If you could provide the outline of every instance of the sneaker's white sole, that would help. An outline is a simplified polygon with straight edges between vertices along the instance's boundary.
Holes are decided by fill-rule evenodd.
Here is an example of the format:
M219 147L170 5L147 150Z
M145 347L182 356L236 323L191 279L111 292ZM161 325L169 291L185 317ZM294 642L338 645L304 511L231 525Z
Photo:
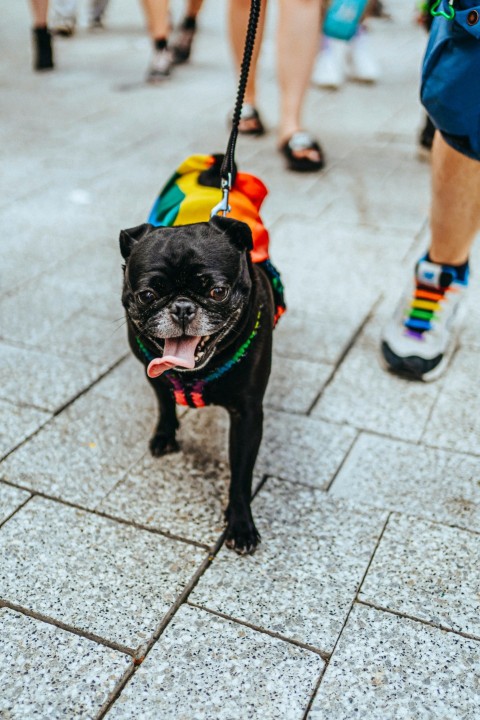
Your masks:
M411 379L426 383L435 381L444 374L448 367L453 356L459 345L458 339L462 327L465 314L465 303L462 303L458 311L458 315L456 325L456 330L450 343L439 364L434 368L420 377ZM397 373L386 361L380 349L379 351L380 363L383 369L398 377L402 377L402 373Z

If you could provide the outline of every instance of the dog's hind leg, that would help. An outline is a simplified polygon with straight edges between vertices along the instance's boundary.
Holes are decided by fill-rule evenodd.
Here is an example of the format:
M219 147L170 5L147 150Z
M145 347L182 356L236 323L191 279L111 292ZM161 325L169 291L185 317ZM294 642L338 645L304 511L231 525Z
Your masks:
M176 405L169 388L157 380L149 378L149 381L154 390L157 397L159 412L159 416L156 428L154 433L150 440L149 447L152 455L157 457L169 453L178 451L179 447L175 437L176 431L179 426L176 414Z
M230 456L231 478L229 497L229 504L225 514L227 523L226 545L240 554L246 554L253 553L260 540L260 535L255 526L251 511L251 496L253 471L262 437L263 415L262 405L251 407L245 407L241 409L229 409L230 417L230 443L229 452Z

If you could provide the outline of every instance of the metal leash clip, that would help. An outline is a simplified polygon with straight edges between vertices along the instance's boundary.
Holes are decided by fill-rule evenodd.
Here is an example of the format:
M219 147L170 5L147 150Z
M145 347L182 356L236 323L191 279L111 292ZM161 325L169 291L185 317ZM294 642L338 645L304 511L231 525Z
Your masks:
M220 201L211 211L210 217L212 218L220 212L225 216L232 211L228 201L229 197L229 193L231 189L231 173L228 173L228 178L226 181L223 177L221 183L221 187L223 194L222 198Z
M448 0L448 11L443 10L436 10L442 4L443 0L437 0L432 7L430 11L431 15L435 17L441 16L448 20L452 20L455 16L455 10L453 6L454 0Z

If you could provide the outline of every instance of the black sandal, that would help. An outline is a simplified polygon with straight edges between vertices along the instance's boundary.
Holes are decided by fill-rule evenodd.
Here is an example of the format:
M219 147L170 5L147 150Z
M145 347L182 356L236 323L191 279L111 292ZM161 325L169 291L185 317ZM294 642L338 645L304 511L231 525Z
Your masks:
M280 151L286 159L288 169L298 172L312 172L321 170L325 164L325 160L323 152L318 142L313 139L310 134L304 131L297 131L286 141L280 146ZM318 156L319 160L314 160L307 156L300 156L296 153L302 153L306 151L314 151Z
M262 136L266 131L257 109L252 105L245 103L242 108L238 130L239 134L254 136Z

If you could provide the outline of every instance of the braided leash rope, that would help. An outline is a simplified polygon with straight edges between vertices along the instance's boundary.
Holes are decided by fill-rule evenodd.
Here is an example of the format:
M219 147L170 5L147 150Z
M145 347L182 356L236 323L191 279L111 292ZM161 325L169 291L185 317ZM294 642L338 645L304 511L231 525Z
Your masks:
M262 0L251 0L250 10L243 56L235 106L232 118L232 128L220 172L223 195L222 200L212 209L211 214L212 217L221 211L225 216L231 210L228 201L229 192L232 186L232 181L234 166L235 147L238 135L238 131L251 62L255 41Z

